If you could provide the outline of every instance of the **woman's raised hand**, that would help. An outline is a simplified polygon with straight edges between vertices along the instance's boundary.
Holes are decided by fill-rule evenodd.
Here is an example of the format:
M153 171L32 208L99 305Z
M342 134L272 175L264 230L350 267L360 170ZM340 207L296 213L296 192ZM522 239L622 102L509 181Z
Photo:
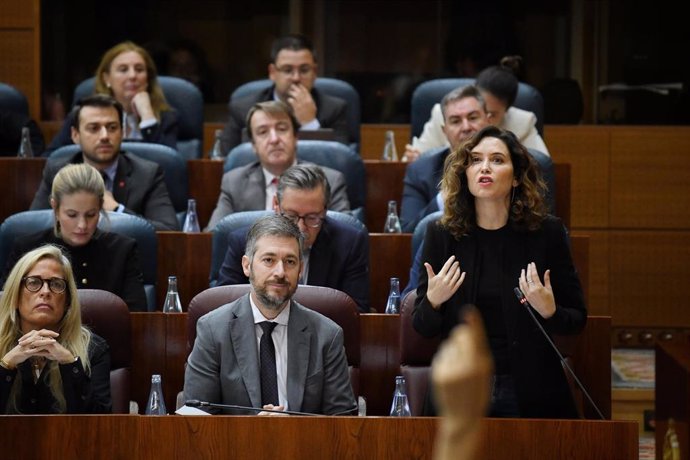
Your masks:
M433 269L429 263L424 262L428 277L427 298L434 309L438 309L442 303L446 302L458 289L462 284L467 273L461 271L459 262L455 260L454 254L444 264L438 274L434 273Z
M519 281L520 288L531 305L543 318L548 319L556 312L556 306L553 291L550 280L550 270L546 270L544 274L544 283L542 283L539 277L535 262L530 262L526 269L522 269Z

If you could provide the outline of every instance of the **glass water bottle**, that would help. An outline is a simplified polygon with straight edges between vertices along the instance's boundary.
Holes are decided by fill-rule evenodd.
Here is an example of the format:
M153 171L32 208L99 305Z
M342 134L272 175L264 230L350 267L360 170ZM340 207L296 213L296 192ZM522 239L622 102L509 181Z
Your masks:
M165 302L163 308L163 313L181 313L182 309L177 286L177 280L176 276L168 276L168 287Z
M400 307L401 303L399 279L394 277L390 279L390 289L385 310L385 314L396 314L400 313Z
M401 227L400 220L398 216L397 209L397 204L395 200L388 201L388 208L386 220L384 228L384 233L402 233Z
M30 158L34 157L31 141L30 131L28 127L23 127L21 133L21 139L17 156L21 158Z
M382 158L385 161L398 161L398 157L396 148L395 143L394 133L391 129L385 132L385 143Z
M390 412L390 416L402 417L405 416L411 416L407 394L406 395L405 378L402 376L396 376L396 385Z
M153 374L151 381L151 388L145 413L147 415L167 415L166 407L164 401L161 383L161 376L158 374Z
M186 215L183 227L183 232L188 233L200 233L200 228L197 215L196 207L196 203L195 199L188 199L188 206Z

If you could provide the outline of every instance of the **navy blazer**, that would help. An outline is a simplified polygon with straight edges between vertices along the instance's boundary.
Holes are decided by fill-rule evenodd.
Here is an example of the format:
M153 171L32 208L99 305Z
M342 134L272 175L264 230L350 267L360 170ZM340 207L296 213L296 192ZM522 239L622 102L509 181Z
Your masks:
M130 311L147 311L147 301L143 283L143 276L138 253L136 240L127 236L115 233L96 230L91 240L84 246L74 247L67 245L65 241L55 236L52 228L17 238L14 243L8 261L3 279L7 277L17 261L27 252L45 244L53 244L62 247L70 258L72 265L75 281L78 289L100 289L111 292L121 298L127 305Z
M405 175L401 211L401 224L403 232L412 233L419 222L427 215L440 210L437 204L436 197L439 191L439 186L442 176L445 159L450 152L450 148L445 148L435 152L426 154L407 166Z
M178 129L178 121L177 112L173 109L162 111L160 121L151 126L141 130L143 139L132 139L135 141L139 141L162 144L170 147L176 149ZM55 150L63 146L73 144L71 136L71 128L73 121L73 112L70 112L66 117L60 130L44 152L42 156L48 156Z
M560 360L523 306L519 302L512 291L518 284L521 269L525 269L530 261L535 263L542 281L546 270L551 269L551 282L556 303L556 312L551 318L539 320L550 334L575 334L582 330L586 322L587 312L579 279L573 264L564 226L560 220L549 216L538 231L523 231L510 228L502 245L502 269L501 288L503 316L508 337L510 366L514 378L521 416L535 418L577 418L577 414ZM481 270L476 235L472 232L457 240L438 223L434 221L426 230L422 260L429 263L437 274L449 256L454 255L467 275L459 290L436 311L432 308L426 296L428 281L426 270L420 270L419 283L413 319L414 328L425 337L439 336L444 340L458 322L458 314L464 304L476 304L479 276Z
M118 164L113 189L113 195L116 201L125 206L124 212L137 215L149 221L157 231L177 231L179 224L164 180L162 168L156 163L125 152L120 152L118 156ZM31 205L30 209L50 209L50 196L53 180L58 171L67 164L77 164L83 162L83 153L79 152L71 156L54 160L49 159L44 168L42 181Z
M268 88L254 94L239 98L230 101L229 106L230 117L224 128L222 136L222 151L226 153L239 144L249 140L245 132L246 124L246 117L249 110L254 104L273 100L274 84ZM334 140L349 145L347 118L347 104L343 99L328 95L312 87L311 94L317 108L317 118L322 128L331 128L334 132Z
M310 253L309 262L309 271L307 280L309 285L329 287L345 292L355 301L362 312L369 312L369 247L368 234L351 226L326 217ZM248 278L244 274L241 263L242 257L245 253L246 239L249 226L231 232L228 241L228 249L219 273L218 285L249 284Z

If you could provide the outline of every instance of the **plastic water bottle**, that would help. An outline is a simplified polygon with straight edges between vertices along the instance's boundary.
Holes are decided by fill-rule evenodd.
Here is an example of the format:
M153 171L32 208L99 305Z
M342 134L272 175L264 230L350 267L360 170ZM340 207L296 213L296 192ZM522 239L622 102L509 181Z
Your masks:
M394 133L391 129L385 132L385 143L382 158L385 161L398 161L398 157L396 148L395 144Z
M400 307L401 303L399 279L394 277L390 279L390 289L385 310L385 314L396 314L400 313Z
M397 204L395 200L390 200L388 203L388 207L387 216L384 228L384 233L402 233L401 226L397 211Z
M21 134L21 139L17 156L21 158L33 158L34 156L32 147L31 142L30 131L28 127L23 127Z
M188 207L183 227L183 232L188 233L199 233L200 229L196 209L196 203L195 199L188 199Z
M405 378L402 376L396 376L396 385L390 412L390 416L402 417L405 416L411 416L407 394L406 395Z
M152 377L151 389L145 413L147 415L167 415L166 407L164 401L161 383L161 376L158 374L153 374Z
M165 302L163 308L163 313L181 313L182 311L181 303L178 292L177 284L177 280L176 276L168 276L168 287Z

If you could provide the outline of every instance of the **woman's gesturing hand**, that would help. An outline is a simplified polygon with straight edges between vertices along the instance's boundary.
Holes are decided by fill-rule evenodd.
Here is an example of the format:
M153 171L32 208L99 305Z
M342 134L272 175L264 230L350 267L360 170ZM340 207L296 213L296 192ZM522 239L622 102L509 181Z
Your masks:
M447 260L438 274L435 274L430 264L425 262L424 265L426 269L428 277L428 286L426 295L431 305L434 309L438 309L442 303L446 302L458 289L462 284L465 278L466 274L460 270L459 262L455 260L454 254Z
M519 281L520 288L531 305L543 318L548 319L555 313L556 309L555 300L550 280L550 270L546 270L544 274L544 283L542 284L538 274L536 264L533 262L528 265L526 269L521 270Z

